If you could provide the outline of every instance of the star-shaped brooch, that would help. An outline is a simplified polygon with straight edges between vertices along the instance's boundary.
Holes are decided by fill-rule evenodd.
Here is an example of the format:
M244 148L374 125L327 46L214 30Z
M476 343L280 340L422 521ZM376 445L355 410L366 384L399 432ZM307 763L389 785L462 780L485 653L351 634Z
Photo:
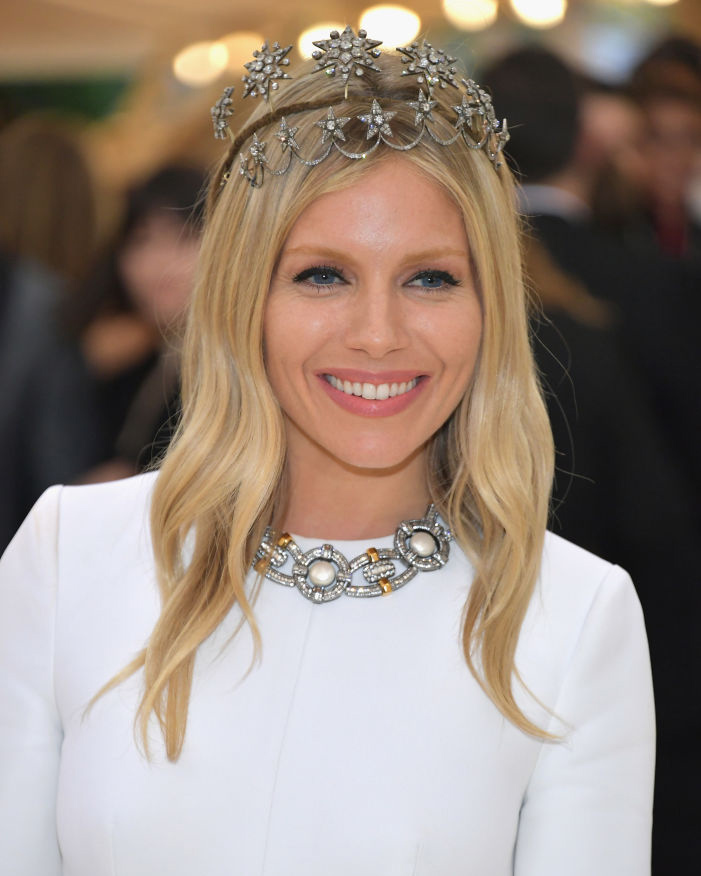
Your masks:
M314 125L322 129L322 145L330 139L334 142L338 140L343 142L347 139L341 129L350 121L350 117L344 117L336 118L334 112L333 108L329 108L326 119L315 122Z
M463 95L461 104L452 107L458 117L455 123L456 129L468 128L472 125L472 120L475 115L482 117L484 116L484 111L479 102L472 98L470 99L465 95Z
M420 46L417 41L406 47L398 47L397 51L403 55L402 62L409 66L402 71L402 75L417 75L419 84L425 82L430 88L438 85L443 88L449 85L458 88L455 76L456 70L454 66L456 59L447 55L444 51L435 48L429 43L424 40Z
M292 78L280 68L289 64L289 60L286 56L291 49L292 45L282 48L278 42L274 42L271 49L266 41L260 50L253 51L254 60L243 65L250 72L243 76L242 80L245 86L243 97L254 96L262 96L266 102L269 98L270 90L277 90L279 84L277 80Z
M250 146L248 152L253 161L255 167L260 167L267 164L267 156L265 155L266 143L258 138L257 133L254 133L253 137L253 141Z
M429 96L424 94L423 90L419 89L418 97L416 101L407 101L408 106L415 110L415 126L418 127L426 121L433 121L432 112L433 108L437 105L437 101L433 100Z
M480 116L483 120L483 124L485 128L496 133L500 130L501 126L494 112L494 108L492 104L492 97L472 79L463 79L462 83L467 91L467 97L463 93L462 104L452 107L459 116L454 126L459 129L471 123L473 116Z
M379 132L386 137L392 137L392 132L388 122L396 115L396 111L383 111L377 100L373 99L372 105L370 113L365 114L358 116L359 120L368 127L366 139L370 139L377 136Z
M233 114L233 102L232 95L234 91L234 86L225 87L223 94L211 109L211 114L214 130L214 135L215 139L227 139L228 120Z
M330 32L329 39L325 40L313 41L318 50L313 52L312 57L318 62L311 72L318 72L323 70L330 76L335 76L339 72L346 86L353 71L358 76L364 75L364 69L370 69L380 72L374 61L382 54L376 47L382 44L382 41L368 38L366 30L360 29L357 36L350 26L347 26L341 34L336 29Z
M288 147L293 151L299 151L299 146L295 139L295 136L300 127L296 126L290 127L287 122L286 118L282 117L279 128L275 135L280 140L282 152L285 152Z

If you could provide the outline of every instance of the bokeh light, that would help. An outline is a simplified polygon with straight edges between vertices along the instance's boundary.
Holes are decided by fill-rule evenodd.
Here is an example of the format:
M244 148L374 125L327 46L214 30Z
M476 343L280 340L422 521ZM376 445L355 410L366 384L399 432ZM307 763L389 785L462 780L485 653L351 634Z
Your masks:
M232 71L242 72L243 64L251 60L254 51L260 49L264 41L264 37L255 32L237 31L221 38L218 42L225 46L228 54L227 68Z
M557 25L564 19L567 9L567 0L511 0L511 5L518 18L524 23L535 28L547 28Z
M381 5L365 9L360 18L360 28L365 29L371 39L381 40L386 47L392 47L403 46L413 41L419 32L421 25L421 21L418 15L406 7L395 5Z
M469 31L479 31L494 23L498 14L498 0L442 0L443 11L446 18L456 28Z
M202 86L214 82L227 67L229 56L226 46L221 42L198 42L187 46L176 55L173 61L173 71L176 78L180 81L190 86Z

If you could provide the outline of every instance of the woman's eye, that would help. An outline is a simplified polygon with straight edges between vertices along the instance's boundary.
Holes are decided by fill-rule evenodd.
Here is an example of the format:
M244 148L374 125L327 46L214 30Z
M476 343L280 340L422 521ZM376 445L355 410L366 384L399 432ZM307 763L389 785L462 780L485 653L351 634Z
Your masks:
M439 289L446 285L454 286L459 285L458 281L453 275L446 271L440 270L426 270L418 273L409 281L408 285L428 289Z
M339 270L329 266L319 266L306 269L294 276L293 281L297 283L308 283L315 286L330 286L345 281Z

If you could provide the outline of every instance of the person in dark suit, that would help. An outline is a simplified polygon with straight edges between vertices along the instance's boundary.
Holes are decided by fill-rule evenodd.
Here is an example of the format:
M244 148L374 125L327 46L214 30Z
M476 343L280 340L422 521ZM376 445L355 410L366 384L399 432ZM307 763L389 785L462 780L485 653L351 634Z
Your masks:
M582 83L558 57L542 49L527 48L509 54L482 75L512 128L519 128L508 156L522 177L522 206L533 240L526 259L533 286L542 303L543 317L534 319L534 348L547 393L558 458L552 524L557 532L633 569L649 633L658 708L658 766L652 864L655 873L682 872L689 867L696 828L687 814L694 811L689 774L701 779L701 763L696 742L701 728L701 710L688 696L685 673L701 665L696 627L701 619L698 486L701 482L697 443L699 431L699 355L690 325L698 325L693 270L653 254L636 258L614 240L608 239L591 223L589 200L597 173L596 154L582 125Z
M689 480L696 497L701 496L701 464L696 437L701 431L701 411L697 402L701 392L700 354L696 328L701 317L701 298L697 295L701 276L697 265L665 257L653 250L633 253L613 238L606 235L591 220L590 200L607 155L592 145L592 132L586 128L583 103L586 99L584 84L560 59L545 50L530 48L512 53L486 71L493 91L502 98L520 134L510 145L509 156L522 178L522 208L532 229L561 270L579 280L590 293L608 302L616 317L615 332L658 429ZM701 509L696 498L694 518L701 521Z
M0 255L0 509L0 552L4 549L36 499L47 487L56 482L68 482L99 461L102 443L93 382L76 345L61 331L57 313L60 285L59 279L37 264Z
M76 305L77 290L96 252L98 202L96 187L82 144L79 130L66 121L40 115L27 115L9 124L0 135L0 246L4 268L0 273L0 550L5 547L35 500L52 483L69 481L100 460L101 439L94 388L65 315Z
M648 133L646 148L648 171L638 211L628 217L628 240L639 247L652 247L671 256L701 264L701 216L692 207L692 189L701 158L701 43L685 37L670 36L658 43L638 65L631 78L630 88L644 115Z

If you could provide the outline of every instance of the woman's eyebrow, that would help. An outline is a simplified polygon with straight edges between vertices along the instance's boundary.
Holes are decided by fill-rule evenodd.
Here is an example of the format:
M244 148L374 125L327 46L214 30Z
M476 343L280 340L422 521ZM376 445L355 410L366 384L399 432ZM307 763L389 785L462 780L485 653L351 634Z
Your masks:
M313 246L301 246L283 249L282 256L293 255L312 255L315 257L342 258L347 258L348 254L343 250L339 250L321 246L311 245Z
M401 263L411 263L421 261L429 261L434 258L453 256L469 258L469 250L451 247L438 247L407 254ZM345 251L321 246L305 246L286 248L281 255L312 255L316 257L327 257L331 259L349 258L349 254Z
M424 261L429 261L435 258L449 257L454 256L464 258L469 258L469 250L460 248L450 247L437 247L408 254L402 261L409 263Z

